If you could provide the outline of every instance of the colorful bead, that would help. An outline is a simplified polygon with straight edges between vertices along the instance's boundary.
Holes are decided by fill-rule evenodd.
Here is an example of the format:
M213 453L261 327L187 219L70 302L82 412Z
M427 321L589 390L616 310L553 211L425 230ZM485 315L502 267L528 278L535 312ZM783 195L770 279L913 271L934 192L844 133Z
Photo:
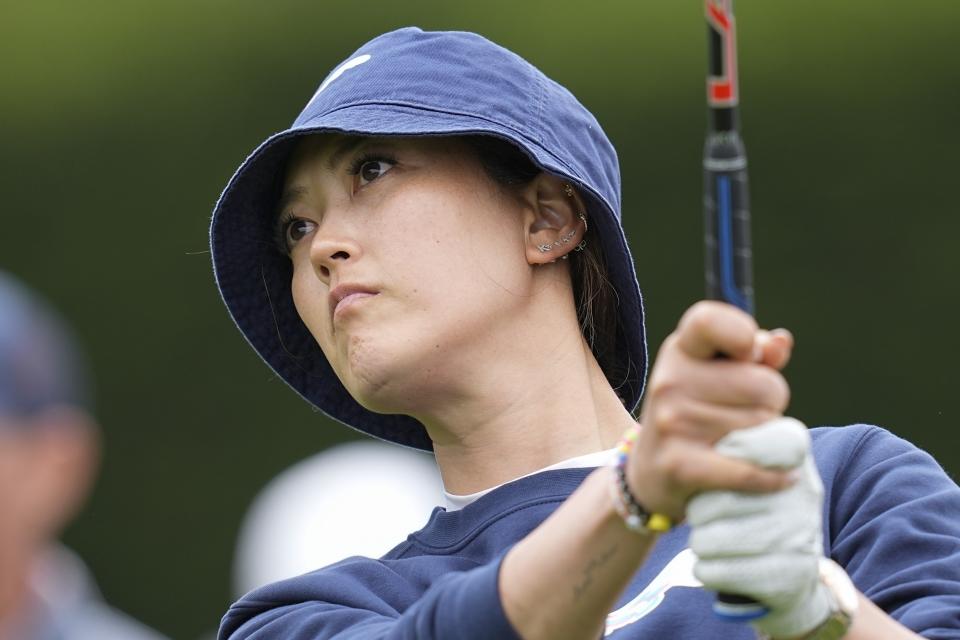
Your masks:
M673 525L672 520L666 515L655 513L650 513L639 504L629 487L627 480L626 467L629 454L639 437L639 424L628 429L616 447L615 483L613 487L614 505L617 512L623 520L628 529L635 532L662 532L669 531Z

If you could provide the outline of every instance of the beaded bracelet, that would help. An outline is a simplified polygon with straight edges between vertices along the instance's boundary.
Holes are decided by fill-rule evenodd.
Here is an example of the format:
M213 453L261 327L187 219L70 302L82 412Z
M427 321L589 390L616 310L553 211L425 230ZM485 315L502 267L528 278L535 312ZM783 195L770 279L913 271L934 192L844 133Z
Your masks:
M629 530L640 533L652 531L659 532L669 531L673 525L672 520L666 515L655 513L650 513L639 504L629 487L626 474L626 466L629 454L639 436L639 425L635 425L626 432L616 448L616 463L615 467L616 479L612 487L615 508Z

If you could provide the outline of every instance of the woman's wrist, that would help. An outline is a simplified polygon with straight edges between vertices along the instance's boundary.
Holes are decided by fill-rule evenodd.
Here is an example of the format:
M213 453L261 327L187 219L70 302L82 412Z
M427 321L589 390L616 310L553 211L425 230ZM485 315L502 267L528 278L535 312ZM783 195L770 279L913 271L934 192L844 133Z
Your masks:
M609 488L616 480L615 468L607 466L596 469L565 502L535 530L514 546L504 559L500 576L501 597L508 620L525 640L594 637L601 632L607 615L635 572L640 567L656 540L656 534L639 535L628 530L615 508Z
M663 514L651 511L638 500L630 485L628 465L630 464L630 454L639 437L640 424L635 424L626 431L616 448L616 459L614 467L614 481L611 485L611 491L615 510L623 520L625 526L632 532L647 535L665 532L670 530L674 524L671 518Z

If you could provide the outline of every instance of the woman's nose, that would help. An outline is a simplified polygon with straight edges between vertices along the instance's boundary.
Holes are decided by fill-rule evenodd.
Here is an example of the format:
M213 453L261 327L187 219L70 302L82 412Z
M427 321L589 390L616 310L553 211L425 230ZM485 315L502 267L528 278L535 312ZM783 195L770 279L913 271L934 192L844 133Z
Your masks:
M318 229L318 233L314 238L310 248L310 259L316 273L324 283L329 285L333 273L350 261L358 258L361 252L358 244L352 239L343 234L331 235L323 229Z

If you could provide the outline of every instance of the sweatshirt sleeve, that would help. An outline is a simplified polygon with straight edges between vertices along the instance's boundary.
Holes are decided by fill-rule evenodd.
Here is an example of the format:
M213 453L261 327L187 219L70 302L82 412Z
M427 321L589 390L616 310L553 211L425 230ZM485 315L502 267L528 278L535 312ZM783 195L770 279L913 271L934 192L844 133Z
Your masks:
M861 592L901 623L927 639L960 639L960 489L930 455L902 439L881 428L858 426L832 430L822 443L829 450L844 452L836 456L827 455L827 469L823 469L828 492L826 496L827 548L830 555L844 567ZM855 436L840 443L840 432L848 430Z
M355 558L309 574L267 586L250 593L231 607L221 622L218 640L262 640L280 638L287 640L380 640L424 640L456 638L466 640L520 640L507 619L499 598L498 581L501 560L466 570L449 571L423 592L414 575L405 576L390 563L362 558Z

